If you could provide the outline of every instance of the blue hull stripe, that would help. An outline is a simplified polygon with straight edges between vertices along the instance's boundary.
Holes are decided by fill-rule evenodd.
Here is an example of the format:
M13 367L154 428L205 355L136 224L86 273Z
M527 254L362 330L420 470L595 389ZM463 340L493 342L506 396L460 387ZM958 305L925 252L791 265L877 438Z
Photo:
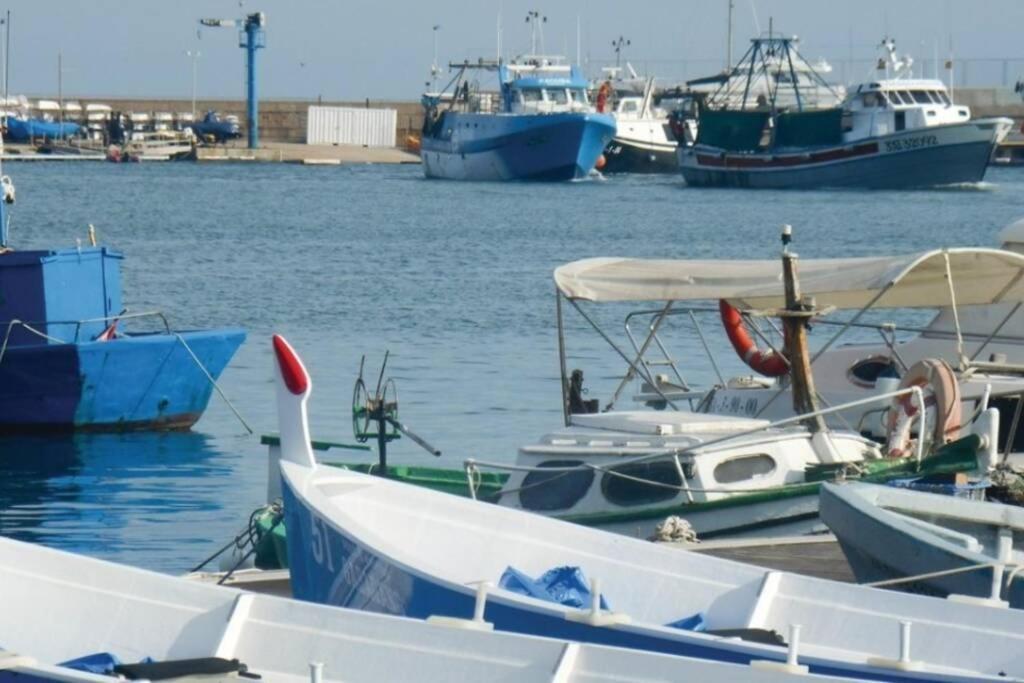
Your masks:
M59 429L135 429L155 427L184 428L194 423L206 408L213 387L177 337L165 334L132 335L111 341L76 344L49 344L9 347L0 362L0 432L12 432ZM214 378L219 376L245 338L243 330L227 329L181 333L182 337Z

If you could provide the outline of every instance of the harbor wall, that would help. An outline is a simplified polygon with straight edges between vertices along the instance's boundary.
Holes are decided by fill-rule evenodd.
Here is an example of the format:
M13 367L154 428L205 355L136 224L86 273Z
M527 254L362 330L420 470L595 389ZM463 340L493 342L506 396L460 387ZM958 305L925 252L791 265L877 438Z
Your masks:
M423 120L422 107L419 102L371 100L352 101L304 100L261 100L259 107L259 122L261 139L280 142L301 143L306 142L308 110L309 106L327 106L352 107L396 110L396 145L402 147L410 131L420 132ZM65 98L79 102L84 107L89 103L104 103L121 112L190 112L192 108L191 99L164 99L84 98ZM235 114L245 129L245 100L204 100L196 101L197 118L210 109L225 115Z
M260 120L261 138L268 141L295 143L306 143L308 108L313 105L348 107L383 108L396 110L396 146L403 147L410 133L419 133L423 122L422 107L418 101L366 100L356 101L302 100L261 100L260 105ZM995 116L1009 116L1024 122L1024 100L1010 88L957 88L954 94L957 102L970 106L974 117ZM189 112L192 107L190 99L163 99L89 98L71 98L83 105L94 102L105 103L119 111L168 112ZM196 102L197 116L211 109L224 114L235 114L245 127L245 100L220 99L216 100L203 99Z

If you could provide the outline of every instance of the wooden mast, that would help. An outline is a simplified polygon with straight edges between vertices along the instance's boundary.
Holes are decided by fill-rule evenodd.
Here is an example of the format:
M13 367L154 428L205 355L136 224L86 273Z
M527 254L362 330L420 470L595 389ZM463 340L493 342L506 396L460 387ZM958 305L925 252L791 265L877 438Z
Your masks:
M790 364L790 376L794 411L799 415L816 412L819 408L811 367L811 360L807 340L807 327L814 308L813 301L803 302L800 291L797 269L798 255L789 250L789 244L792 238L792 227L784 224L782 236L783 249L782 254L782 261L785 297L785 313L782 320L785 334L787 356ZM813 432L826 431L826 426L822 415L805 418L802 422Z

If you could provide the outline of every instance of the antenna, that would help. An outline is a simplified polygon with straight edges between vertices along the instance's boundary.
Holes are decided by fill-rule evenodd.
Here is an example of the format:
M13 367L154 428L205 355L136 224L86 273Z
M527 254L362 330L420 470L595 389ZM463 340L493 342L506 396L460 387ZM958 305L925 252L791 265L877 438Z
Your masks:
M727 38L726 72L731 71L732 65L732 54L733 32L733 18L734 0L728 0Z
M620 69L621 61L621 54L623 47L631 45L631 41L620 35L617 39L613 40L612 43L616 57L616 70Z
M537 55L538 35L539 37L540 50L542 54L544 50L543 24L547 22L547 17L541 14L536 10L531 10L527 12L525 22L531 24L531 54Z

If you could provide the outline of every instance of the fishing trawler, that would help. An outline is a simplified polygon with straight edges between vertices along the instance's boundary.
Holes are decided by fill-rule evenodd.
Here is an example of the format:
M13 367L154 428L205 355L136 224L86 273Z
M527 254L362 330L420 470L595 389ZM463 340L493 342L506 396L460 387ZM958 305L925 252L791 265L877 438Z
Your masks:
M1009 118L972 119L969 108L955 104L941 80L912 78L912 58L897 55L894 40L883 40L884 57L878 61L885 77L858 85L849 92L842 106L815 108L801 97L800 88L792 88L798 70L817 79L818 86L828 86L798 52L795 38L756 38L736 69L750 74L747 83L756 78L773 80L778 86L771 93L754 97L743 83L731 78L708 98L708 106L701 112L697 144L679 151L681 172L689 185L770 188L853 187L866 188L910 188L981 182L995 146L1003 140L1013 125ZM776 92L792 89L795 106L789 106Z
M535 180L560 181L584 178L594 169L605 147L615 134L615 122L611 116L594 112L587 95L587 83L578 67L567 64L561 57L530 55L507 62L483 60L449 65L457 71L449 86L439 93L429 93L423 96L425 115L420 153L426 177L462 180ZM497 72L499 84L498 92L482 92L477 81L468 77L472 71Z

